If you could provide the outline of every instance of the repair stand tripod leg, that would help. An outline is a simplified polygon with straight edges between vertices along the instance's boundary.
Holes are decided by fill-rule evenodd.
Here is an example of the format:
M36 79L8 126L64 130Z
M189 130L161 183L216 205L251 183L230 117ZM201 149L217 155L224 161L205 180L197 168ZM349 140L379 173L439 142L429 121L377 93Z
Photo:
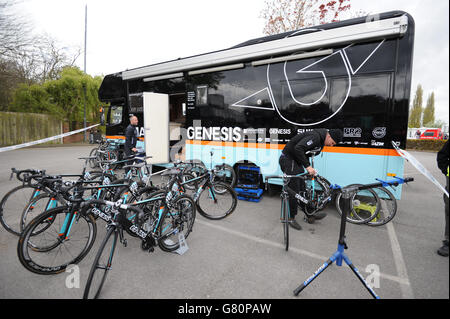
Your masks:
M353 272L358 278L365 287L375 299L379 299L378 295L374 291L368 284L348 257L344 252L347 247L345 240L345 236L346 220L347 214L350 209L351 192L344 189L342 192L342 197L344 200L344 207L341 218L340 235L339 237L338 248L336 252L312 275L306 280L297 288L294 291L294 295L296 296L314 280L320 274L329 266L335 261L337 266L342 266L342 261L343 259Z

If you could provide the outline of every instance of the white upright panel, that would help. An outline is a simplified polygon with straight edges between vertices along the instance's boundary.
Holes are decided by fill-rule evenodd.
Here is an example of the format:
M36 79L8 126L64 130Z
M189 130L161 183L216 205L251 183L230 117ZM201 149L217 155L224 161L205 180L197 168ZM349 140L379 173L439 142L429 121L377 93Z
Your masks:
M147 164L161 164L170 162L169 161L169 99L167 94L152 93L144 92L143 95L144 117L144 135L146 156L153 156L147 159Z

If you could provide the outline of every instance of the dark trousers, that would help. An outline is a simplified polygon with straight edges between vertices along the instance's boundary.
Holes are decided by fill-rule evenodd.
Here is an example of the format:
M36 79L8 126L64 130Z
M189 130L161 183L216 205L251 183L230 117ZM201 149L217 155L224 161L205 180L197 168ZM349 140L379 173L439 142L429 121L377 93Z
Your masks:
M289 157L284 155L280 155L279 164L281 169L285 174L290 175L296 175L304 172L304 168L298 165L296 161ZM305 181L302 179L292 178L287 186L297 193L305 190ZM296 200L294 196L289 195L290 218L294 218L297 214L298 205Z
M444 193L443 198L444 196L445 214L445 239L448 243L449 237L449 197L447 197ZM449 191L449 178L447 175L446 180L446 190Z

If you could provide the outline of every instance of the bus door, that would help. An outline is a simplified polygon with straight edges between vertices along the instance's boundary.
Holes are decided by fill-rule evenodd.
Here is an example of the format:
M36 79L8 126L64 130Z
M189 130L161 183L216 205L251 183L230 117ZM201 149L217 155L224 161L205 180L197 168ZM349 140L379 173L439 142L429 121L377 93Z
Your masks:
M180 93L169 94L169 120L170 128L169 126L170 138L170 146L173 146L182 140L182 129L185 128L186 120L186 95L185 91ZM181 154L181 148L180 151Z
M169 162L169 95L166 94L143 92L143 106L144 128L144 137L146 156L151 156L152 158L147 159L147 163L152 164L164 164Z

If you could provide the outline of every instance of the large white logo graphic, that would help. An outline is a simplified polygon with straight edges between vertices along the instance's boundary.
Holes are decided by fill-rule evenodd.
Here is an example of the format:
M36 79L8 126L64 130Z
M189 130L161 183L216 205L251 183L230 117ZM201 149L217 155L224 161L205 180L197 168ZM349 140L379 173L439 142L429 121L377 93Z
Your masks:
M356 56L346 52L354 46L351 44L305 66L305 60L296 60L286 61L282 64L268 64L266 73L267 79L267 86L235 102L232 106L246 108L262 109L270 111L275 110L282 119L291 124L303 126L312 126L327 121L338 113L346 103L352 86L352 77L365 65L384 42L384 39L374 47L366 57ZM331 78L338 78L338 87L334 88L332 103L328 97L331 89ZM270 101L270 107L260 105L263 100ZM324 106L328 104L332 104L325 113ZM308 113L315 112L314 121ZM321 32L315 29L303 31L312 31ZM284 92L288 92L287 96Z

